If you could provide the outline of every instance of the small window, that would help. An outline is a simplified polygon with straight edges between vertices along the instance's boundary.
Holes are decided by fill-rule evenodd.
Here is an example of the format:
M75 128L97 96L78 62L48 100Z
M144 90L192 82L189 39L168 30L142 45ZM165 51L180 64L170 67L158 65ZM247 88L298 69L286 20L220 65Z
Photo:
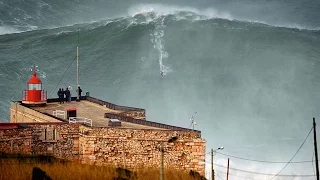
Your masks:
M32 90L41 90L41 84L29 84L29 88L27 89Z
M56 141L60 139L60 137L58 136L60 136L58 131L55 129L49 128L47 128L43 130L41 135L40 139L44 141Z

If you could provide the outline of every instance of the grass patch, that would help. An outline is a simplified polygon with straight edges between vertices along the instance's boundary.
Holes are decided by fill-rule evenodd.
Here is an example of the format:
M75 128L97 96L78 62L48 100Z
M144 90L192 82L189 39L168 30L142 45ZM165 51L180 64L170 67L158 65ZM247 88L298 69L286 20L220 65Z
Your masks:
M47 176L54 180L68 179L71 180L93 180L97 179L110 180L156 180L160 179L160 172L158 168L152 168L140 169L134 172L126 170L112 166L100 166L84 164L57 159L51 156L35 155L12 154L8 154L0 153L0 180L21 180L32 179L34 167L40 168ZM165 180L190 180L201 179L201 177L189 174L193 174L181 170L169 169L165 169Z

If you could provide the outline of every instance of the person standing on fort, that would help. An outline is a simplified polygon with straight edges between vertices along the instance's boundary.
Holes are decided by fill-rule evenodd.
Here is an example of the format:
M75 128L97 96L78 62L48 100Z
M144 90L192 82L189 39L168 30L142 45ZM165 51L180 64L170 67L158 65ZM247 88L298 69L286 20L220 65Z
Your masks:
M79 97L81 97L82 89L81 90L80 85L78 85L78 89L76 90L78 94L79 100L79 102L81 98Z
M63 88L61 88L61 100L63 104L65 101L65 92Z
M67 87L65 91L66 98L66 102L71 102L69 100L71 95L69 90L68 87Z
M63 93L60 87L57 93L59 100L59 104L61 104L63 100L62 97L62 93Z
M72 87L70 86L68 86L69 93L68 102L71 102L72 94L71 96Z

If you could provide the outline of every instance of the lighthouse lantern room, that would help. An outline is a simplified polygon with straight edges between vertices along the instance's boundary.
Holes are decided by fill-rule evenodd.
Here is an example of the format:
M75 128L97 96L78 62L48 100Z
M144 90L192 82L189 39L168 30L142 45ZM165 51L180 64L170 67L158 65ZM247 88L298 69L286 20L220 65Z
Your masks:
M42 90L42 84L41 80L37 77L36 69L34 68L33 74L31 78L28 80L27 85L27 90L24 90L22 94L22 103L30 105L42 105L46 104L47 100L47 91Z

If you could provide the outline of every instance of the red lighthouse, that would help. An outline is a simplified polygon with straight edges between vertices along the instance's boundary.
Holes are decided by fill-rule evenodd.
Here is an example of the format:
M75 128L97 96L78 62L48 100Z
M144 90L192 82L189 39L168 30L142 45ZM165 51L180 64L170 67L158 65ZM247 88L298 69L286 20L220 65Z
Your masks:
M42 83L40 79L37 76L36 70L34 68L33 76L28 80L27 85L27 90L24 90L22 94L22 103L32 105L42 105L46 104L47 98L47 91L42 90Z

